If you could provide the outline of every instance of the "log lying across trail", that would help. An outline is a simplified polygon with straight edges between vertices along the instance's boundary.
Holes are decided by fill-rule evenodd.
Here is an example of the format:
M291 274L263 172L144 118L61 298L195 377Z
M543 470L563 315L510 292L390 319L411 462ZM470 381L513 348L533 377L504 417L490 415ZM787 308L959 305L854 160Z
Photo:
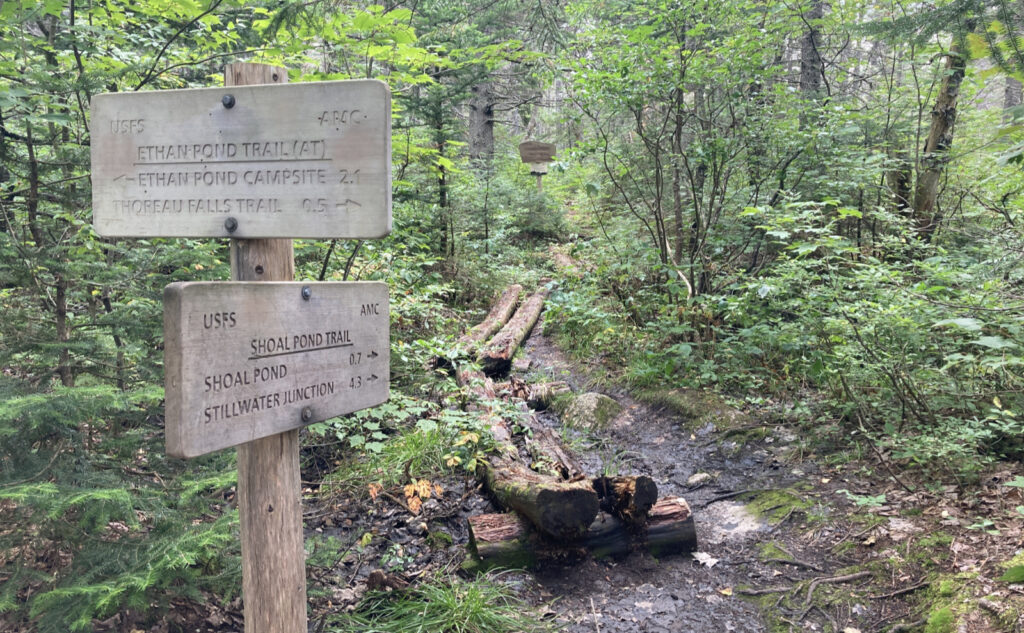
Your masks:
M524 287L518 284L513 284L506 288L498 300L492 307L488 315L483 321L472 328L463 336L459 339L459 343L469 347L473 347L491 337L509 321L519 302L519 297Z
M516 350L532 329L537 322L543 309L543 304L551 291L546 288L531 295L519 308L508 322L483 348L478 355L478 360L485 374L489 376L502 376L508 373L512 362L512 357Z
M574 545L598 558L620 556L636 551L646 551L656 557L695 551L697 547L695 524L689 506L682 498L669 496L660 499L651 509L645 524L633 526L605 512L599 513L583 535ZM546 560L565 559L567 552L564 544L552 542L535 532L526 521L514 514L483 514L469 518L470 549L487 567L533 567Z
M478 461L477 475L500 506L517 514L484 515L470 519L472 546L485 564L517 566L565 554L566 548L608 556L643 548L657 555L696 549L696 536L690 509L683 499L669 496L659 501L656 483L647 475L587 478L581 464L562 443L555 432L540 421L530 407L549 408L557 396L572 393L568 383L542 383L532 387L515 377L497 386L484 372L464 367L456 367L456 380L480 398L475 407L498 447L494 454ZM487 373L508 370L512 356L538 320L549 291L545 289L532 294L491 341L482 346L478 358ZM486 321L469 332L493 331L494 322L507 317L510 297L518 296L520 290L513 286L506 290ZM500 414L497 406L499 393L519 410L513 417L517 428L525 429L520 442L506 413Z

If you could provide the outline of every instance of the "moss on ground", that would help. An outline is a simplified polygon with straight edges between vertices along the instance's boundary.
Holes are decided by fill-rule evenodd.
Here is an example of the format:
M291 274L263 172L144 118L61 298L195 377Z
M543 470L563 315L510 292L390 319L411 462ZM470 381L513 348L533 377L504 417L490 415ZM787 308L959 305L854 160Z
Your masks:
M792 513L798 511L805 511L813 505L811 501L788 489L781 490L769 490L760 493L747 503L747 508L758 517L770 523L776 523L786 518Z
M721 396L710 392L687 389L648 389L638 393L638 399L651 405L665 407L684 418L684 427L695 431L711 422L719 431L749 426L751 421L748 415L727 404Z

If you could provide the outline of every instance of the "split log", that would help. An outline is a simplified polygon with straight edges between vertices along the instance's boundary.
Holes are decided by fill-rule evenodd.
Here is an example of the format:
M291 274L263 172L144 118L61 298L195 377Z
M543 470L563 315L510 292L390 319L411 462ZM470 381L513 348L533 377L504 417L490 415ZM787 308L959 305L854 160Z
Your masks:
M638 476L598 477L593 480L594 487L600 498L601 509L612 514L628 523L638 523L643 521L657 501L658 492L656 483L649 476L642 475Z
M480 460L477 474L500 505L505 508L515 510L531 521L536 528L545 534L560 540L573 540L584 534L599 510L598 496L589 480L564 481L557 477L535 472L516 459L496 457L489 460Z
M664 497L653 506L646 526L632 526L607 513L600 513L579 540L578 545L596 558L619 557L634 551L645 551L657 557L695 551L697 547L695 524L686 501L678 497ZM535 567L539 562L563 558L572 551L565 548L564 544L554 543L531 530L529 524L514 514L485 514L469 518L470 552L488 567Z
M577 480L585 477L583 467L572 453L565 448L563 444L551 429L540 422L535 415L527 410L520 421L530 432L526 438L526 447L533 461L533 467L558 477L564 480Z
M513 284L506 288L498 300L492 307L486 318L480 323L471 328L466 334L459 339L459 343L471 348L491 337L509 321L518 304L518 298L524 288L518 284Z
M507 374L511 366L511 359L518 347L527 336L538 320L542 311L544 302L549 294L549 290L545 288L530 296L519 308L513 316L478 355L478 360L485 374L489 376L498 376Z

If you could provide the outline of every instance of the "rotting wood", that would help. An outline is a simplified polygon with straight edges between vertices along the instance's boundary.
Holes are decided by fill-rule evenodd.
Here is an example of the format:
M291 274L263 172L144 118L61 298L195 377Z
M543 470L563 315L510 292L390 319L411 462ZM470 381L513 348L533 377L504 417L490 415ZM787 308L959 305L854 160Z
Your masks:
M517 511L532 522L541 532L560 540L573 540L584 534L598 512L599 506L598 498L589 480L564 481L556 477L535 472L516 458L493 457L488 460L479 460L478 477L484 481L487 488L502 507Z
M550 293L549 289L545 288L530 296L519 308L508 322L491 340L478 355L478 360L484 373L490 377L506 375L511 365L511 359L518 347L528 335L537 322L543 309L544 302Z
M556 382L541 383L530 386L526 399L528 405L533 408L539 410L545 410L551 407L559 396L567 395L573 393L571 388L565 381L554 381Z
M580 554L587 551L596 558L619 557L634 551L645 551L659 557L697 550L696 531L692 515L685 501L677 497L665 497L656 503L646 526L632 526L608 513L599 513L576 542ZM574 553L562 543L556 543L531 530L529 523L514 514L487 514L469 517L470 552L487 567L533 567L543 561L563 558Z
M658 500L657 484L648 475L633 476L601 477L594 478L593 485L601 500L601 509L614 515L625 521L632 523L642 522L646 518L648 513Z

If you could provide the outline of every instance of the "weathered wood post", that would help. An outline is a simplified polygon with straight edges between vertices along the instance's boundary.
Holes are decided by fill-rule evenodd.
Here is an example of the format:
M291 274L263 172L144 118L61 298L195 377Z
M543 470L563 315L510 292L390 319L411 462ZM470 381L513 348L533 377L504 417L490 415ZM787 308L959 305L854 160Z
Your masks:
M307 630L305 564L300 496L299 429L295 429L239 445L237 449L238 484L237 488L242 552L245 633L303 633ZM230 239L231 281L292 281L294 277L294 255L292 239ZM286 69L263 64L235 63L225 68L225 86L286 83L288 78Z
M285 69L257 64L234 64L225 68L225 87L94 95L91 103L92 135L93 225L104 236L231 238L231 282L174 282L164 289L165 430L168 456L190 458L238 445L238 493L243 561L243 593L247 633L306 633L305 567L301 515L298 428L386 402L389 388L388 295L386 284L375 282L295 283L292 238L375 239L391 231L390 92L386 84L375 79L289 84Z

